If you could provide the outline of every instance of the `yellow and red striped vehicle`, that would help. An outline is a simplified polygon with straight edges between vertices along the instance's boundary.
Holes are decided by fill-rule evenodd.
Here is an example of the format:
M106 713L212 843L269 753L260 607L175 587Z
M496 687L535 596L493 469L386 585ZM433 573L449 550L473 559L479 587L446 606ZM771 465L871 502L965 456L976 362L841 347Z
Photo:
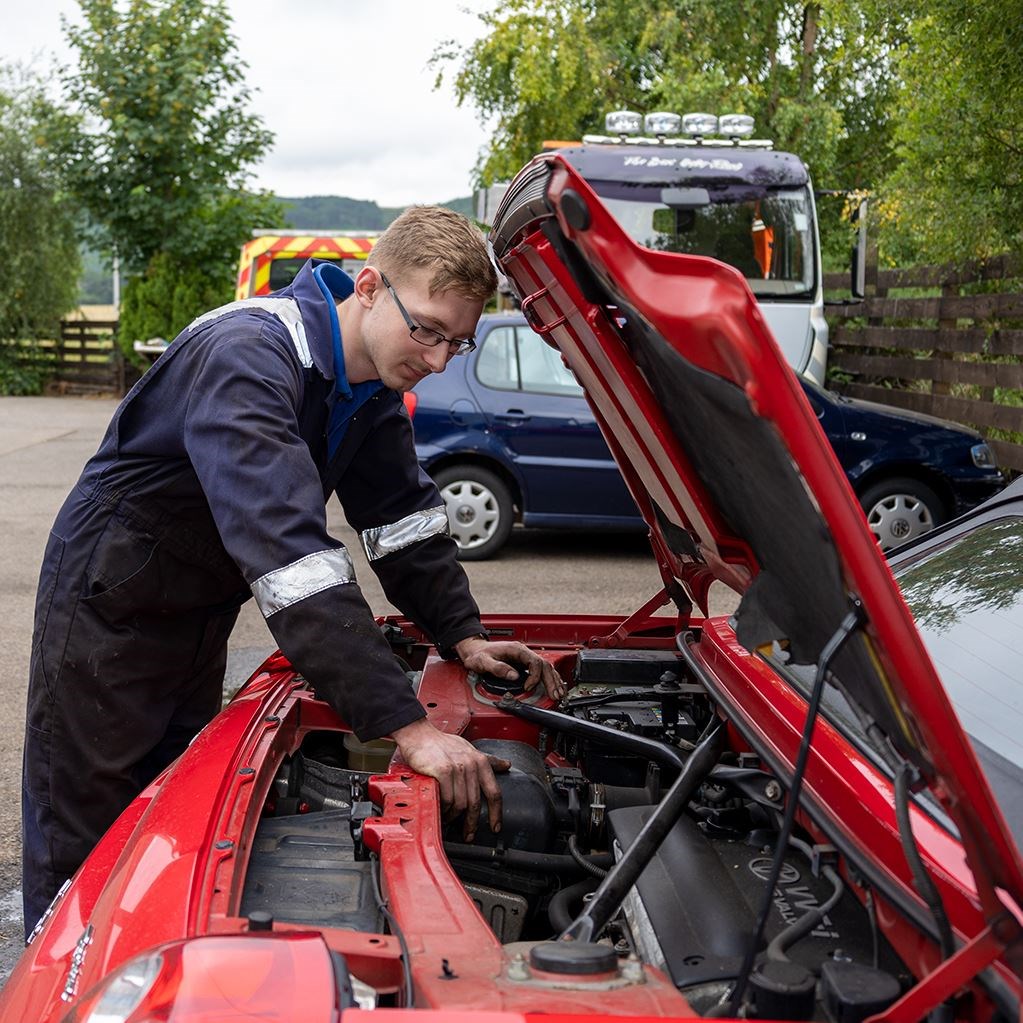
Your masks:
M310 231L302 232L286 229L256 230L252 238L242 246L236 289L236 300L266 294L288 285L305 261L311 257L333 260L354 276L367 257L380 232L374 231Z

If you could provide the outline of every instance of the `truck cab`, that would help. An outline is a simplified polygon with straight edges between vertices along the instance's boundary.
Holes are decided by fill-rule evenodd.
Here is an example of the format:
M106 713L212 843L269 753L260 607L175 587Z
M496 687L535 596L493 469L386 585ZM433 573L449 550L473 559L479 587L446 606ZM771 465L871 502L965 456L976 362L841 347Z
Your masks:
M775 151L770 141L752 139L753 119L744 115L672 114L618 111L606 116L606 135L585 135L580 143L551 142L544 149L558 151L592 187L625 230L637 243L652 249L713 257L741 271L787 361L797 372L822 385L825 376L828 334L824 313L820 245L813 189L807 168L795 154Z

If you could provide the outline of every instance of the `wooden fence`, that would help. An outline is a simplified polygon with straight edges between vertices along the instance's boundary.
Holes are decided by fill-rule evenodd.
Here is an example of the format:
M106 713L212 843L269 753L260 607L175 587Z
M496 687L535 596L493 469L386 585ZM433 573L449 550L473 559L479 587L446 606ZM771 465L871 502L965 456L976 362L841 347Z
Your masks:
M105 394L121 397L136 376L131 367L126 367L124 358L114 339L119 321L77 320L61 321L59 339L42 339L32 342L4 342L15 350L18 363L43 377L48 393L67 394Z
M1023 259L1002 257L965 266L929 266L884 270L868 264L866 298L858 303L828 305L832 347L829 356L829 387L846 394L959 422L974 427L987 438L1002 467L1023 472L1023 299ZM848 290L847 274L825 276L826 290Z
M123 356L114 339L118 325L117 321L81 321L61 321L60 341L53 348L57 367L49 385L62 393L113 393L120 397L125 391L125 369Z

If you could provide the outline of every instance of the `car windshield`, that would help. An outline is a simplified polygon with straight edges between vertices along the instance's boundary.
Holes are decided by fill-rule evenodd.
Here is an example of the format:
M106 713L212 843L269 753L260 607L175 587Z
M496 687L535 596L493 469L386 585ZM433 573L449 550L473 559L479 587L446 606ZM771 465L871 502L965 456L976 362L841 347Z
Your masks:
M1023 661L1023 518L1011 517L985 523L954 539L899 572L897 578L929 652L1018 845L1023 847L1023 673L1019 667Z
M667 189L663 187L594 181L593 185L607 207L632 238L645 247L663 251L709 256L730 264L742 272L755 296L765 299L811 298L814 290L815 251L813 246L812 209L808 188L770 189L731 185L711 188L704 193L709 202L701 205L669 205L673 192L687 195L690 202L703 189Z
M1023 677L1019 666L1023 657L1023 518L1013 517L986 523L954 538L896 572L896 577L930 656L1017 845L1023 848ZM870 745L858 717L838 690L829 686L823 692L824 713L842 730L859 738L866 748ZM806 695L811 691L815 670L813 666L787 664L784 655L776 651L767 659ZM925 796L926 803L952 827L937 802Z

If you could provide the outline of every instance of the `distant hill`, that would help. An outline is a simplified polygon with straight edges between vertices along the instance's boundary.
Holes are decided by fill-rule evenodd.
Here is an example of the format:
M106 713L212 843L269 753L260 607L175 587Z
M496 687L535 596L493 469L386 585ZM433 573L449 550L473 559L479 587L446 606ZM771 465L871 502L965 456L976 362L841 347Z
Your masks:
M267 227L285 227L303 231L325 229L360 229L370 231L382 231L401 213L404 207L381 207L376 202L337 196L313 196L309 197L278 197L287 211L283 224L261 225ZM83 244L82 249L83 262L79 301L85 303L112 303L112 285L109 265L100 254ZM441 204L467 216L473 216L473 197L465 196Z
M307 197L278 197L286 209L285 226L296 230L343 229L383 230L401 213L404 207L381 207L375 201L360 200L337 196L311 196ZM473 211L472 197L466 196L439 204L471 217Z

